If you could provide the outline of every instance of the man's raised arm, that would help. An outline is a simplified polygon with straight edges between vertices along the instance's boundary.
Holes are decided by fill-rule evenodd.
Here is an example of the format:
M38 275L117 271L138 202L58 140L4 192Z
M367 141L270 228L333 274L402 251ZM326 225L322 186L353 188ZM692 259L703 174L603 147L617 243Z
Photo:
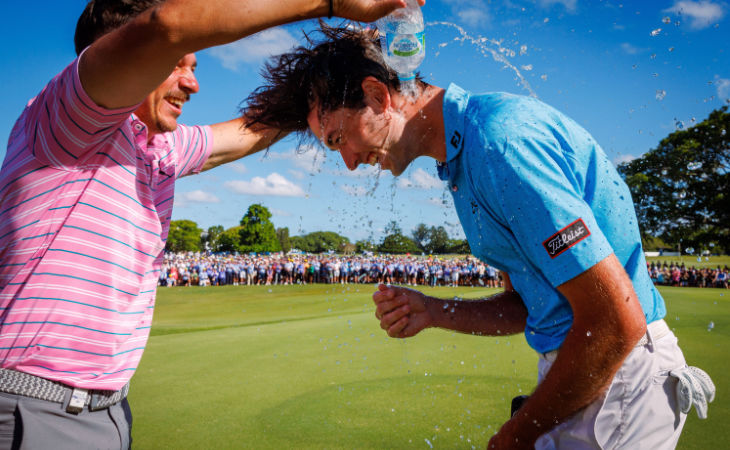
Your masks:
M79 71L82 84L85 90L96 103L109 109L135 105L140 102L166 78L184 55L206 48L232 42L265 29L298 20L326 16L331 13L340 17L362 21L373 21L399 7L405 6L405 0L287 0L273 2L255 0L167 0L141 14L129 23L100 38L89 47L81 59Z

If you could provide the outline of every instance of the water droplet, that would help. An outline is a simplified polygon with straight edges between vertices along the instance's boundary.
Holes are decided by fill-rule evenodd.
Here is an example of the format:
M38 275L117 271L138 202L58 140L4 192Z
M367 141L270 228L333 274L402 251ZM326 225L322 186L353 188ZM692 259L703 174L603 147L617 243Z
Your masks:
M662 169L661 171L661 175L664 176L666 176L668 174L668 170L666 169Z
M431 442L430 443L429 439L425 438L427 439L424 439L427 444L430 447L428 448L433 448L433 446Z
M665 16L664 18L663 16L662 22L665 24L671 24L671 18L667 16Z
M693 247L689 247L685 249L685 252L690 255L694 254L695 250Z
M682 130L684 129L684 125L683 122L675 119L675 126L677 130Z
M591 331L587 331L586 335L587 337L591 337L592 335Z
M713 324L715 323L711 321L708 325L707 329L708 331L712 331L713 330L715 325Z
M653 37L657 36L661 33L662 29L661 28L657 28L657 29L651 31L650 35Z
M690 162L687 166L688 170L695 170L699 169L703 166L702 162Z
M666 95L666 91L664 90L657 90L655 96L658 101L660 101L664 99Z

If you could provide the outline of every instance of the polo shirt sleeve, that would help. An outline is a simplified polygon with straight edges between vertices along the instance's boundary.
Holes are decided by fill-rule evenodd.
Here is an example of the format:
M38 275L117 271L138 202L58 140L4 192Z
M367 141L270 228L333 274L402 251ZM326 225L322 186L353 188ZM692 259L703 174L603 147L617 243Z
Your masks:
M179 178L187 175L199 173L210 155L213 145L213 135L210 126L188 126L179 124L175 131L171 133L172 143L172 148L175 155L176 164L175 171L175 177Z
M495 198L490 199L490 204L496 204L501 221L505 223L527 260L546 277L552 286L556 287L577 276L611 254L613 250L598 225L591 208L583 197L580 175L574 175L572 162L561 152L558 141L534 137L508 140L504 145L503 151L490 152L489 160L484 162L489 169L478 175L483 183L491 183L490 189L482 191L494 193Z
M117 109L109 110L96 105L82 87L78 72L78 64L80 56L49 82L35 98L30 101L23 114L25 114L27 139L33 156L42 163L64 169L73 168L83 164L85 156L106 140L127 120L138 105Z

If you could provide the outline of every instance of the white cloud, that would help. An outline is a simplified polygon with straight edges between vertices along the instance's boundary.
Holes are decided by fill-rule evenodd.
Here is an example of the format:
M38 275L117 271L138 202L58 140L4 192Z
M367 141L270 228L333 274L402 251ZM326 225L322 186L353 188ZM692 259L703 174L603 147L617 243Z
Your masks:
M220 203L220 199L213 194L206 192L202 190L197 190L189 192L181 193L176 193L174 203L176 207L183 207L193 203L207 204L216 203Z
M635 55L645 51L641 49L636 47L629 43L625 42L621 44L621 49L626 53L630 55Z
M485 1L481 0L444 0L444 3L451 5L452 14L458 17L460 21L467 25L475 27L479 26L483 26L489 23L491 19L488 8Z
M446 196L442 197L432 197L428 198L427 202L430 204L444 208L450 208L453 206L453 202L451 196Z
M615 167L622 163L627 163L632 161L637 158L636 157L636 156L625 154L619 154L612 161Z
M271 56L280 54L289 50L299 43L289 32L284 29L279 27L265 30L253 35L232 43L223 46L215 47L210 50L211 55L220 60L223 67L236 71L241 64L258 62Z
M235 172L241 174L246 173L248 170L246 166L243 163L239 162L232 162L227 165L227 166Z
M237 194L251 195L270 196L299 197L305 197L305 192L301 187L291 182L281 175L274 172L265 178L259 177L254 177L251 181L237 180L225 182L224 186L231 191Z
M563 5L568 12L575 12L577 7L577 0L538 0L539 5L544 8L548 8L555 4Z
M477 26L486 24L490 19L488 12L484 10L476 8L467 8L457 12L457 15L461 21L468 25L476 27Z
M714 83L717 88L717 95L720 101L724 102L730 98L730 79L727 79L716 77Z
M421 168L417 168L409 177L400 177L398 180L398 187L403 188L426 189L430 189L443 188L444 184L439 178L430 174Z
M373 166L367 165L360 165L354 171L346 170L337 170L332 172L332 175L339 176L343 176L351 178L365 179L376 178L384 173L378 165Z
M361 197L367 195L368 191L364 186L348 185L340 185L341 190L342 190L349 195L355 197Z
M315 173L320 171L324 163L326 157L325 153L314 148L311 148L303 152L293 149L283 152L268 152L263 159L268 159L282 161L286 161L298 168L311 173Z
M672 7L663 11L667 13L673 13L681 17L688 17L690 20L690 28L697 30L708 27L718 22L724 17L725 13L723 5L707 0L694 1L684 0L676 1Z
M291 212L286 210L275 209L271 208L273 209L269 209L269 210L273 216L282 217L289 217L293 216Z

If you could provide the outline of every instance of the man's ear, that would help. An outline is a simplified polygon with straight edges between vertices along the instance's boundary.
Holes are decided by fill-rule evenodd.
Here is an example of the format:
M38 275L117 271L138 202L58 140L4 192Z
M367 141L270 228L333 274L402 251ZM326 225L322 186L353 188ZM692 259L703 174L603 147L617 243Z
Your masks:
M373 109L374 112L381 113L385 111L390 107L391 99L387 85L372 76L367 76L362 81L361 85L364 95L364 101L366 105Z

